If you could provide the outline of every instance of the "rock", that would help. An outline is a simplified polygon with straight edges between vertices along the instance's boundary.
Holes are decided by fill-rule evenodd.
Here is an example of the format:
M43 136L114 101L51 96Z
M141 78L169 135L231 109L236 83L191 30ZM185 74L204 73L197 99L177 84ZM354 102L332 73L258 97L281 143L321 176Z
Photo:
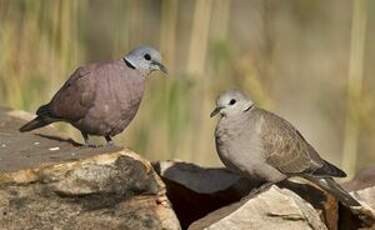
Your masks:
M154 167L166 185L168 198L172 203L175 211L180 221L182 228L185 229L193 222L203 217L213 211L237 201L249 193L253 187L249 181L234 174L223 168L205 168L189 163L170 161L152 163Z
M327 229L327 228L320 219L318 212L308 203L293 192L287 189L281 189L274 185L268 190L261 193L254 197L250 198L247 197L239 202L215 211L202 219L195 222L189 227L189 230L208 229L214 230L235 229L286 229L291 230L296 229Z
M241 178L241 177L231 172L224 168L204 168L191 163L182 162L174 161L163 161L159 162L154 162L153 165L157 172L164 178L177 182L182 185L198 193L206 194L210 194L227 189L237 183ZM242 188L238 188L238 192L243 195L247 194L251 188L244 185L243 184Z
M306 201L314 207L319 214L321 219L330 230L334 230L338 229L338 218L339 220L338 212L339 206L337 201L334 196L325 191L321 189L317 186L308 181L303 181L298 180L297 179L298 183L291 181L285 181L278 184L281 188L285 188L290 190L297 194Z
M348 182L343 184L343 187L349 191L353 191L350 193L359 200L363 207L358 209L351 209L345 206L340 207L340 221L339 223L340 229L375 229L375 167L369 167L359 172L352 180Z
M22 134L18 133L17 129L25 121L13 115L16 113L0 108L0 229L136 229L180 229L179 223L165 193L165 186L148 161L143 159L128 149L116 147L89 148L83 147L71 140L58 137L55 130L48 128L42 129L32 133Z
M205 168L189 163L169 161L163 162L155 162L152 164L166 185L168 198L171 202L183 228L188 228L192 223L217 210L239 201L249 193L258 184L253 184L248 180L230 172L224 168ZM278 187L290 190L311 204L319 215L324 224L331 230L342 229L342 226L349 226L368 227L372 225L371 217L372 213L370 209L372 204L369 199L373 197L374 192L370 189L365 196L365 191L362 191L362 198L354 194L367 208L363 210L352 210L338 204L336 200L333 196L314 185L302 180L291 180L277 184Z
M374 187L375 185L375 166L373 166L364 169L358 172L354 178L350 181L343 184L343 186L346 190L351 191L356 191L364 189L370 187Z
M232 173L224 168L204 168L193 164L181 162L166 161L164 162L157 162L153 163L154 168L161 176L167 187L167 195L171 202L183 228L187 228L191 223L218 209L238 201L249 193L254 188L259 185L237 175ZM336 200L329 194L309 184L300 184L286 181L277 185L283 188L287 188L293 191L312 204L326 224L331 229L336 229L338 220L338 206Z
M350 193L355 197L362 203L364 203L372 209L375 210L375 186L371 186L373 187L367 187L367 188L352 192Z

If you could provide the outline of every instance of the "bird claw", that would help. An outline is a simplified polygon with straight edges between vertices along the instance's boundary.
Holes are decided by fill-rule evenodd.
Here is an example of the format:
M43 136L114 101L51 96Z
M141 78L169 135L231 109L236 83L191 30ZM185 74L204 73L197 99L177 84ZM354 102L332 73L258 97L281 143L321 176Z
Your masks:
M248 195L248 197L254 197L263 192L269 189L273 184L274 183L268 183L268 182L264 184L259 187L252 190Z
M107 142L106 147L116 147L115 143L111 141L112 142Z
M84 147L91 148L98 148L99 146L98 145L85 143L86 144L81 145Z
M104 145L88 144L89 143L82 144L82 147L93 148L108 147L116 147L116 145L112 142L106 142L108 143Z

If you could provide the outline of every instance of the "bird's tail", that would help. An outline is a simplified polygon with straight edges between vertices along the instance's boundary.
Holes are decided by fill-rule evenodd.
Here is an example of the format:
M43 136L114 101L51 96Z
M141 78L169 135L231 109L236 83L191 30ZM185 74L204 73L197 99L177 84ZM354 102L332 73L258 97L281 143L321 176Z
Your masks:
M322 188L330 193L343 204L346 206L350 207L357 206L361 206L361 204L346 191L337 183L335 182L333 178L329 177L309 177L306 179L308 179L313 182L320 186Z
M37 117L31 121L27 123L18 130L21 132L26 132L31 131L35 129L43 127L53 122L55 122L51 119L45 118L43 117L39 116Z

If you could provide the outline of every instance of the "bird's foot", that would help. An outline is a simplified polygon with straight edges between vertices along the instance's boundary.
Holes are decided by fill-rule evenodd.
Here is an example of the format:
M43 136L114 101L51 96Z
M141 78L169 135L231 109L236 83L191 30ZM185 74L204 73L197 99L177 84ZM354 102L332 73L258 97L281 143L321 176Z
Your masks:
M81 131L81 133L84 139L84 141L85 143L81 146L86 147L93 148L97 148L98 146L94 144L91 144L89 141L89 137L87 133Z
M88 143L86 143L81 146L83 147L92 148L96 148L101 147L99 145Z
M107 135L106 137L105 135L105 138L107 142L106 146L109 147L115 147L116 146L113 141L111 136Z
M248 197L252 197L250 198L254 197L259 194L269 189L274 183L268 182L266 183L265 183L259 187L252 190L248 195Z
M116 145L113 141L109 141L108 143L107 141L106 147L116 147Z

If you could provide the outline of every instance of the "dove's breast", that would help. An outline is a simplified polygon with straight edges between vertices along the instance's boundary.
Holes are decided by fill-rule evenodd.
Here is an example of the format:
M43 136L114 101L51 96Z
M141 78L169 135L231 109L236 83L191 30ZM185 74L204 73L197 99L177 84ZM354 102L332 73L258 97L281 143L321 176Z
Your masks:
M80 129L91 135L106 135L115 136L124 130L134 118L141 103L144 92L144 77L139 75L138 71L128 68L124 63L119 62L112 65L103 67L101 70L98 70L97 81L96 95L94 104L85 117L79 122Z
M215 141L218 154L220 158L226 167L233 171L252 176L255 175L258 165L264 164L265 160L263 148L261 142L259 133L262 125L262 121L258 122L253 122L252 120L245 117L237 117L236 119L224 118L219 121L215 131Z

